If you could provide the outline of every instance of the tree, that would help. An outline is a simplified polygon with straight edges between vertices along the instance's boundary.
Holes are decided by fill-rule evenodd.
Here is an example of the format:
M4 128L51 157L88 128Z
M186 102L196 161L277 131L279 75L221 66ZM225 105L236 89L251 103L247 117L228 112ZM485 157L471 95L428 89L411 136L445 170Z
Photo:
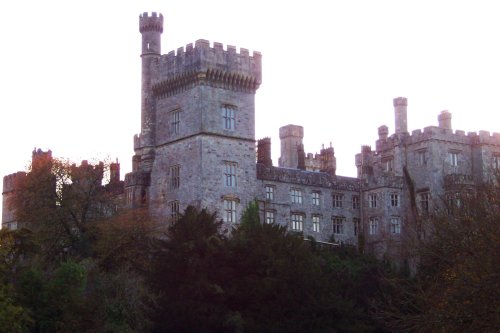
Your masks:
M12 282L15 271L18 267L18 262L19 256L23 254L22 250L17 237L18 232L15 231L2 229L0 232L0 332L8 332L17 333L28 332L33 323L33 321L28 312L18 301L14 286Z
M19 177L15 185L16 189L15 193L9 204L14 210L16 219L19 226L31 230L42 247L41 253L46 261L60 260L63 256L84 256L89 254L89 242L87 230L89 222L98 220L108 217L116 212L118 196L113 192L107 191L102 185L104 170L110 166L103 163L91 165L84 161L79 167L64 160L55 159L49 154L35 155L29 171L25 177Z
M379 309L380 318L388 322L393 330L405 332L496 332L500 330L499 290L500 272L500 190L498 186L485 185L468 191L455 192L446 210L428 219L425 224L429 232L427 237L418 244L419 265L416 277L408 279L401 278L387 281L391 292L386 295L386 301Z
M162 239L154 256L155 268L151 281L153 288L161 294L156 320L156 332L222 332L221 320L225 315L224 295L221 266L223 268L225 238L219 231L221 222L216 219L216 215L204 210L199 211L189 205L179 220L169 227L168 231Z

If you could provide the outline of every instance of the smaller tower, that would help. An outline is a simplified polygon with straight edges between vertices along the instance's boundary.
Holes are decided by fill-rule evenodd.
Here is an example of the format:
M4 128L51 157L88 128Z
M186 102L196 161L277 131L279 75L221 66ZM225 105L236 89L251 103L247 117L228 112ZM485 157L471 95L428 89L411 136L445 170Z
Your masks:
M336 160L335 156L334 149L331 143L330 142L330 147L326 148L322 148L320 152L320 171L329 173L332 177L336 175Z
M398 97L393 100L394 109L395 113L395 133L397 134L401 134L408 133L407 126L407 98L402 97Z
M279 129L279 134L281 142L281 155L279 159L279 167L293 168L295 169L299 166L298 147L303 144L302 139L303 141L304 131L302 126L295 125L289 124L291 125L284 126Z
M452 117L451 113L446 110L443 110L438 116L439 127L443 129L449 130L453 130L452 129L451 121Z

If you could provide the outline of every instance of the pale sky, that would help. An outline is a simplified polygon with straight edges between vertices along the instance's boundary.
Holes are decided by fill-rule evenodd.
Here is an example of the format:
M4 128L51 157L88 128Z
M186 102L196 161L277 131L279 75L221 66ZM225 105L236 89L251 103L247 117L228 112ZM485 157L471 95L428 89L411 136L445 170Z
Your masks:
M279 154L278 127L289 124L304 125L306 152L319 152L322 144L335 146L338 175L355 176L354 156L364 144L374 146L379 125L388 125L390 135L394 132L393 97L408 97L408 131L437 124L437 116L443 109L452 112L452 128L468 131L486 130L499 133L500 87L500 4L496 1L387 1L383 0L317 1L226 0L138 1L89 0L85 1L1 1L0 6L0 113L2 157L0 161L0 175L27 169L34 147L52 150L54 155L78 162L83 159L119 158L123 176L130 171L133 152L133 135L140 131L140 58L141 36L138 30L138 15L145 11L157 11L164 15L164 32L162 38L162 54L200 39L260 51L263 56L263 82L256 95L256 138L271 136L273 161L277 165Z

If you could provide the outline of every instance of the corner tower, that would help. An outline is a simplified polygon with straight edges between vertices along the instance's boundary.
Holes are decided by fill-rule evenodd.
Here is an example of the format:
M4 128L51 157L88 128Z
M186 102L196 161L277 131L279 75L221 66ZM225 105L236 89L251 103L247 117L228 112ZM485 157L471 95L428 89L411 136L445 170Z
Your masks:
M163 31L163 16L154 12L150 15L146 12L139 16L139 30L142 36L142 50L141 54L142 68L141 97L141 133L137 144L135 148L136 152L141 156L141 163L140 168L145 171L150 171L154 157L155 131L155 101L152 92L152 82L157 79L157 72L156 68L161 54L161 35Z
M144 204L160 219L173 221L188 204L214 211L228 224L236 222L245 206L254 199L256 182L255 119L255 94L261 82L261 56L259 52L250 53L247 49L241 48L238 53L235 46L224 47L220 42L211 44L206 40L199 40L161 56L160 39L163 28L163 18L161 14L145 14L139 20L142 39L141 134L134 139L133 172L125 176L125 189L129 207Z

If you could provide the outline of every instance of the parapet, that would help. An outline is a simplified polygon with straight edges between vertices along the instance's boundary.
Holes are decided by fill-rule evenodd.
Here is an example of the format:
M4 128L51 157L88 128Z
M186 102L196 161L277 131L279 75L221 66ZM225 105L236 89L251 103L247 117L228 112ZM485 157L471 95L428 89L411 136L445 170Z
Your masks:
M201 81L228 89L243 91L255 92L261 84L262 76L261 53L256 51L250 57L248 49L241 48L239 54L234 46L227 46L227 50L223 50L223 44L215 43L211 48L209 41L201 39L195 42L194 47L192 43L178 49L161 56L159 63L159 80L153 85L153 89L156 94L161 96L168 95L172 90Z
M302 139L304 136L304 130L302 126L289 124L289 125L284 126L279 129L279 135L280 139L283 139L289 137L297 137Z
M163 18L162 14L156 14L158 13L152 11L151 16L147 13L149 12L145 12L139 16L139 27L140 33L152 31L162 33L163 31Z

